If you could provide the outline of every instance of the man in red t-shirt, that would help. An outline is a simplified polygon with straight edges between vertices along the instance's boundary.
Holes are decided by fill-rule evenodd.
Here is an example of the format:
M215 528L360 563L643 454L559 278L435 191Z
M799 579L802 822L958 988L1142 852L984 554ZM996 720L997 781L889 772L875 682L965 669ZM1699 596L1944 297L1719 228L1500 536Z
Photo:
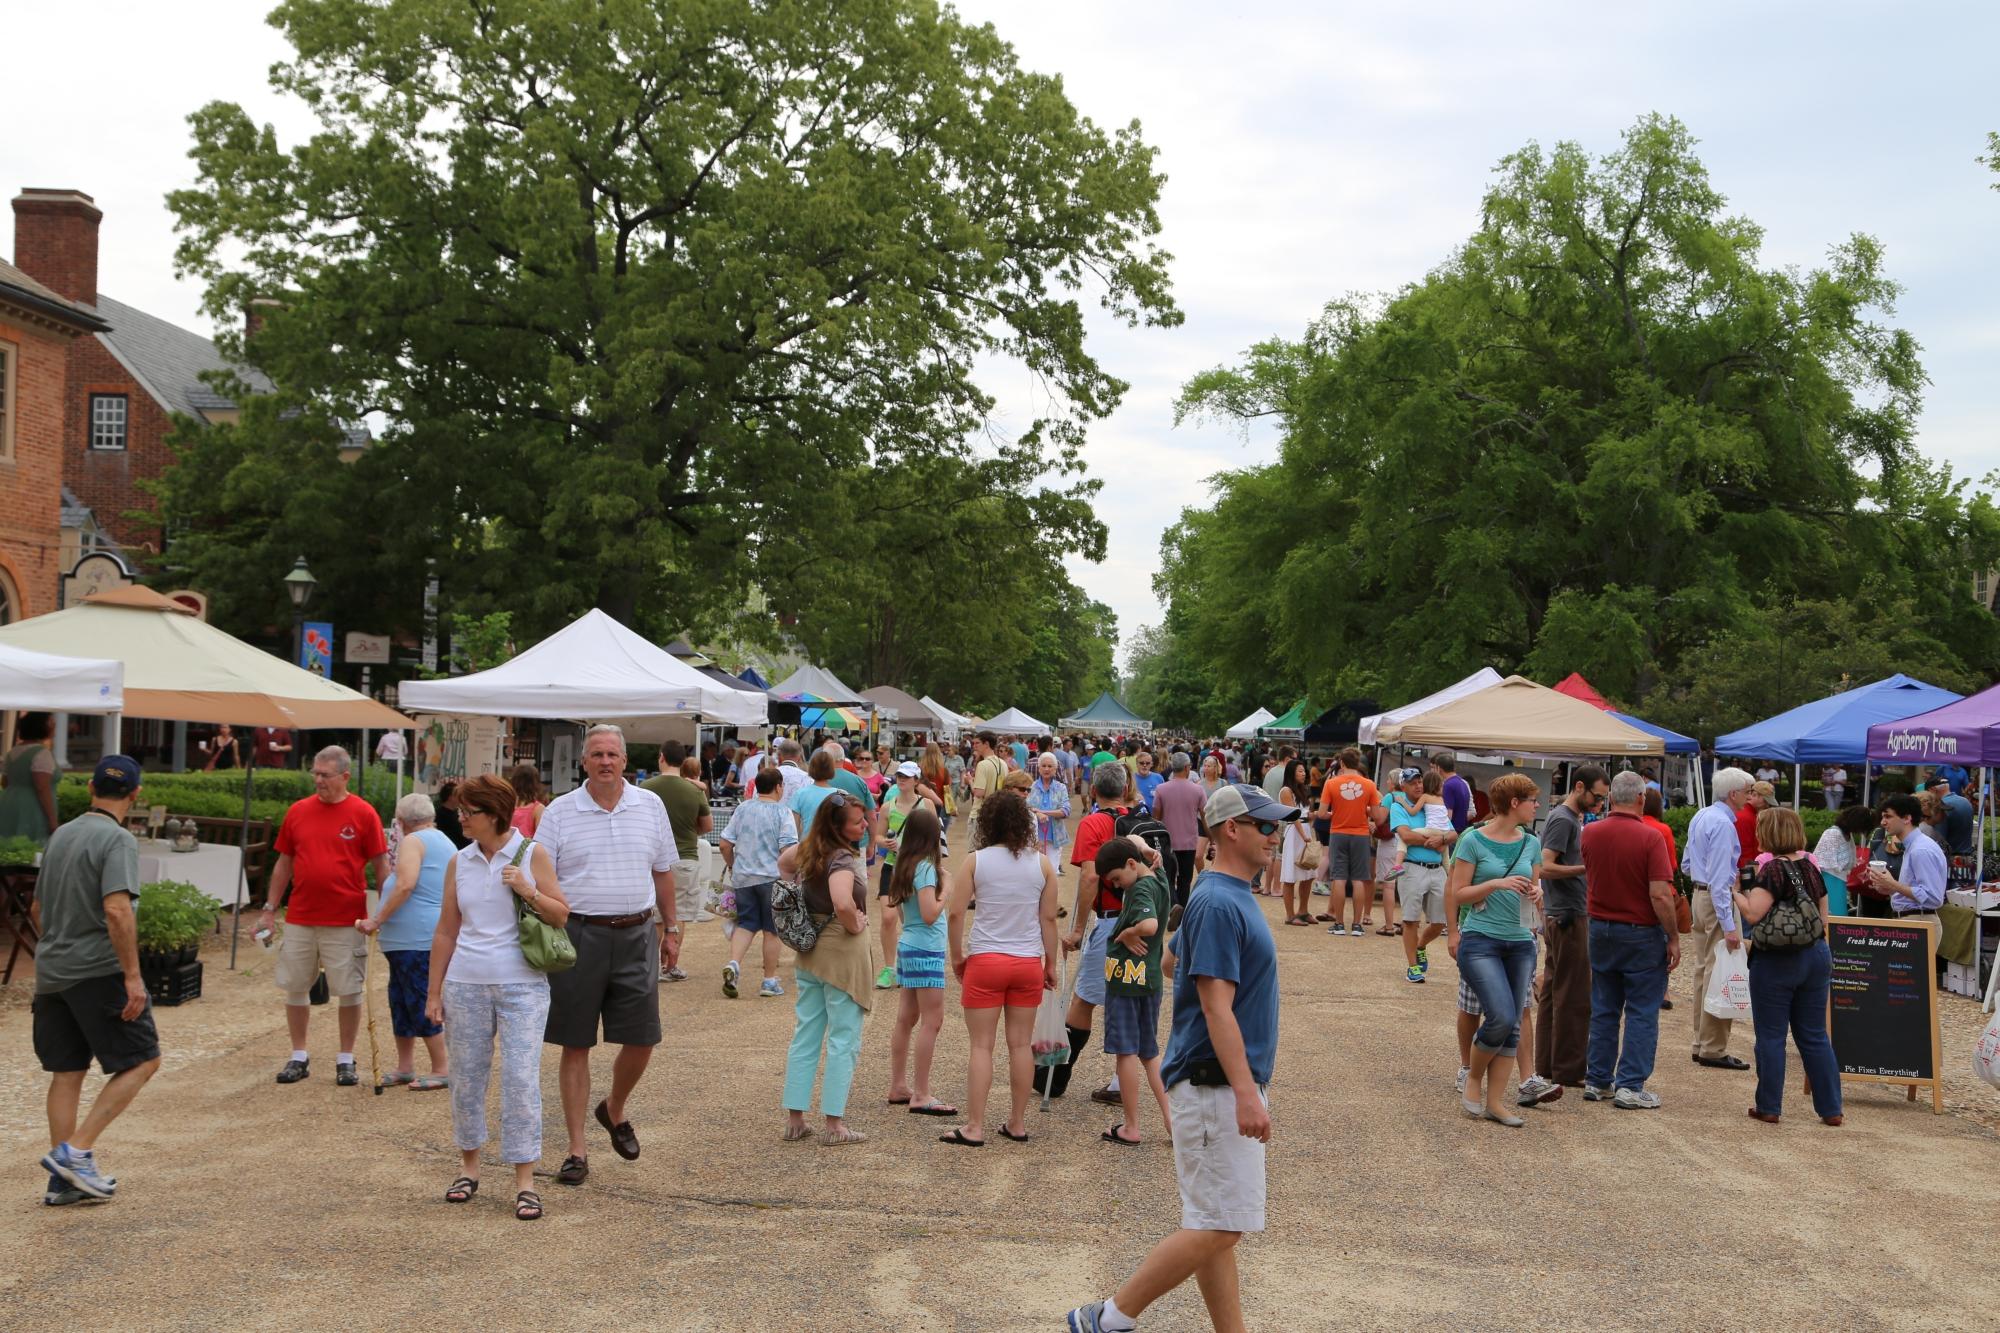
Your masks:
M1751 865L1760 852L1756 829L1757 814L1776 803L1775 787L1770 782L1757 782L1752 787L1748 798L1736 814L1736 826L1739 844L1739 868Z
M389 860L380 816L368 802L348 791L351 757L340 747L329 747L316 754L310 767L316 793L290 806L274 842L278 855L257 930L271 930L278 907L287 906L285 926L274 971L275 984L285 993L292 1053L275 1081L293 1084L308 1077L309 992L323 969L331 996L338 997L339 1050L336 1067L337 1086L359 1084L353 1053L365 988L366 941L356 924L367 916L365 871L372 866L378 887L388 878Z
M1116 835L1116 819L1132 811L1123 803L1127 788L1127 769L1121 763L1100 764L1092 773L1090 788L1095 800L1092 810L1078 823L1071 850L1071 864L1079 868L1078 883L1068 931L1061 943L1065 955L1082 949L1074 993L1066 1018L1070 1052L1068 1062L1052 1067L1037 1066L1034 1075L1036 1091L1042 1091L1046 1081L1049 1097L1061 1097L1066 1090L1075 1064L1091 1033L1094 1011L1105 999L1104 962L1110 931L1122 909L1122 894L1107 884L1101 883L1095 871L1095 856L1100 847ZM1120 1098L1113 1087L1093 1092L1093 1099L1118 1105Z
M1646 779L1629 770L1616 775L1610 783L1610 813L1582 829L1581 852L1589 871L1587 884L1588 956L1592 979L1584 1096L1591 1100L1612 1100L1620 1109L1657 1109L1661 1099L1644 1087L1655 1065L1659 1014L1670 971L1678 965L1680 955L1672 865L1663 837L1642 819Z

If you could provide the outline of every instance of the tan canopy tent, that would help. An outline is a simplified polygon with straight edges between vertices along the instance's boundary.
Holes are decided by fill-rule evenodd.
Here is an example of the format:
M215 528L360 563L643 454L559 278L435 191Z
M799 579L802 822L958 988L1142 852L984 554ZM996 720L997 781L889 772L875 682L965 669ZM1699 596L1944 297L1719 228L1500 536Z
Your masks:
M39 652L123 661L125 670L123 714L131 717L301 729L399 730L412 726L410 719L360 693L295 666L196 618L187 608L147 588L132 586L90 596L80 605L0 627L0 643Z
M1378 744L1437 747L1478 752L1565 756L1663 755L1665 743L1658 737L1628 725L1602 710L1517 675L1399 723L1383 723L1375 733Z
M938 733L944 729L944 719L921 701L902 690L891 686L875 686L861 691L862 698L876 705L878 714L891 721L892 728L905 731Z

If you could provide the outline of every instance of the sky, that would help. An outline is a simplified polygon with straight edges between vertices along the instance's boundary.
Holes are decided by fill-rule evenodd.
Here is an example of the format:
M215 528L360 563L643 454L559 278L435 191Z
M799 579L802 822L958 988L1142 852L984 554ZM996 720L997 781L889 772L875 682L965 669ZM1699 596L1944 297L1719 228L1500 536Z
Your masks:
M1494 163L1530 140L1609 151L1636 118L1655 111L1680 117L1730 208L1765 228L1765 262L1809 266L1857 230L1885 242L1889 272L1906 286L1895 319L1921 342L1929 377L1919 447L1973 479L1999 468L2000 267L1991 256L2000 213L1999 177L1975 162L2000 114L1989 88L2000 13L1992 4L1717 3L1535 4L1130 3L1126 0L962 0L961 14L996 26L1028 68L1059 75L1080 111L1105 127L1138 119L1167 179L1159 206L1182 327L1134 330L1094 317L1090 347L1131 388L1119 410L1093 429L1088 453L1111 543L1103 563L1075 562L1077 582L1115 610L1125 635L1162 617L1152 588L1162 533L1186 506L1206 503L1210 475L1272 458L1272 434L1172 419L1179 385L1269 336L1297 336L1327 302L1350 293L1389 291L1421 278L1471 232ZM197 285L174 278L167 192L192 182L185 115L211 100L236 100L292 143L311 122L267 87L265 71L288 50L263 20L273 0L205 0L196 23L177 5L79 0L16 7L7 28L19 51L87 51L93 95L80 95L70 61L12 61L0 100L19 132L0 142L0 185L81 188L102 207L100 289L129 304L206 332ZM1034 389L1024 372L994 378L999 430L1020 430L1034 414Z

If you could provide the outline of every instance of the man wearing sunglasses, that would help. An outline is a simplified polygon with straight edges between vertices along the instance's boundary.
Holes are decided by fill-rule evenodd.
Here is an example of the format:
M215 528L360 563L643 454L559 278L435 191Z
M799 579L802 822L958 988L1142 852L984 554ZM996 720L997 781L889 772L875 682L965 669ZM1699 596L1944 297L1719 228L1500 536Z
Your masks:
M1278 1025L1277 964L1270 926L1251 890L1251 877L1264 868L1283 826L1304 813L1296 806L1284 806L1255 786L1229 783L1209 796L1204 815L1215 852L1213 867L1197 878L1170 950L1173 981L1172 1030L1160 1075L1167 1087L1176 1170L1183 1207L1181 1229L1157 1244L1134 1274L1111 1297L1070 1311L1066 1325L1072 1333L1118 1333L1135 1328L1138 1314L1192 1276L1199 1282L1213 1325L1220 1330L1244 1327L1234 1249L1245 1232L1262 1232L1266 1199L1265 1154L1272 1127L1265 1092L1274 1064Z
M1588 950L1587 879L1582 849L1582 831L1590 816L1603 810L1610 790L1608 774L1598 765L1584 765L1574 770L1571 791L1549 814L1542 829L1546 962L1537 993L1538 1006L1534 1074L1522 1081L1520 1100L1524 1106L1557 1099L1563 1086L1582 1086L1585 1077L1591 1007L1590 994L1592 979Z

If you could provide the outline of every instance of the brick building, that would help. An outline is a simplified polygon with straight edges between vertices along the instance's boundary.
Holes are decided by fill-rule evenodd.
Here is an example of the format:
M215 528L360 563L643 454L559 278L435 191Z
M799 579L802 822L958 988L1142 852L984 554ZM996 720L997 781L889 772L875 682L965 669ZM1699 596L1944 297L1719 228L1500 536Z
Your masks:
M59 581L75 559L64 555L65 518L77 543L93 523L65 493L66 414L71 400L70 367L76 346L108 331L106 321L10 264L0 260L0 625L57 609Z
M173 460L167 441L177 414L212 423L236 420L237 406L201 378L206 373L230 368L212 341L101 294L98 288L98 231L102 216L89 195L73 190L25 189L12 201L15 226L14 265L40 286L93 318L98 327L69 342L66 388L57 409L61 431L62 472L72 553L103 543L121 548L136 561L157 547L158 534L149 524L126 517L130 511L156 511L156 502L137 483L158 476ZM268 389L268 382L252 368L237 371L253 388Z

